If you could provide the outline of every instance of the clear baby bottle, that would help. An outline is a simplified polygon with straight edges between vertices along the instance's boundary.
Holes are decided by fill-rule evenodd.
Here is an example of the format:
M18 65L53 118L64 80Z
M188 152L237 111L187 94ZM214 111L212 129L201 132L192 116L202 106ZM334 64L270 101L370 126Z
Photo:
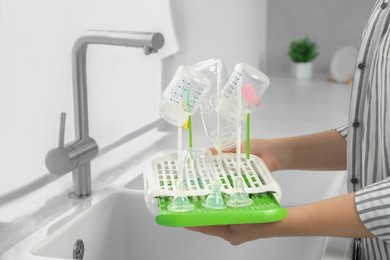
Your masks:
M259 106L260 100L270 83L269 79L265 74L253 67L247 64L239 63L235 67L227 83L224 87L221 93L221 98L219 103L218 112L228 120L234 123L238 120L244 122L248 113L250 113Z
M210 89L211 84L206 75L187 66L179 66L176 71L172 79L163 93L161 103L159 109L159 113L161 117L170 123L178 127L182 127L187 122L189 115L194 115L198 108L200 103L207 94Z

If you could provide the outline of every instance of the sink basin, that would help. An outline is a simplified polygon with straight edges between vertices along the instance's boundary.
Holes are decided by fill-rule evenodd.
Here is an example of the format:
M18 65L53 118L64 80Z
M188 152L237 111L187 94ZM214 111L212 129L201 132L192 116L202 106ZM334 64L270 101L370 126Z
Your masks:
M300 237L261 239L237 246L233 246L221 239L189 231L183 228L178 228L159 226L147 209L144 200L142 173L131 172L106 189L95 193L92 197L78 202L74 207L63 213L24 239L0 257L2 260L15 259L37 260L50 259L73 259L73 248L76 241L81 239L84 243L85 249L84 260L109 260L142 259L148 260L217 259L231 260L242 259L268 259L273 260L296 259L346 259L345 257L335 258L335 254L346 255L340 241L334 241L324 237ZM274 178L281 186L283 193L281 205L285 207L303 204L337 195L344 192L346 174L342 172L313 172L288 171L273 173Z
M99 260L108 259L112 260L133 259L160 259L164 260L201 259L224 259L228 260L245 259L255 259L260 257L264 259L321 259L324 238L279 238L260 240L237 246L232 246L219 238L211 237L189 231L182 228L174 228L158 226L147 210L144 201L143 192L131 190L112 194L57 231L33 248L32 254L36 256L47 257L51 259L72 259L73 245L79 239L83 240L85 248L84 260Z
M277 238L257 240L238 246L233 246L219 238L207 236L180 228L165 227L157 225L145 205L142 180L142 175L139 175L121 189L108 195L96 204L34 246L30 253L37 257L47 257L51 259L72 259L73 247L76 241L80 239L84 241L85 251L84 260L99 260L108 259L112 260L133 259L165 259L169 260L196 259L257 259L257 258L278 260L287 259L321 259L323 252L326 238L315 237L293 238ZM289 197L286 203L297 204L309 202L299 197L293 197L294 191L299 192L311 182L311 189L315 190L317 194L305 196L316 199L338 194L344 180L341 174L337 175L324 174L320 177L307 173L279 173L274 176L285 188ZM295 186L289 189L290 178L303 180L294 182ZM326 185L324 181L331 181Z

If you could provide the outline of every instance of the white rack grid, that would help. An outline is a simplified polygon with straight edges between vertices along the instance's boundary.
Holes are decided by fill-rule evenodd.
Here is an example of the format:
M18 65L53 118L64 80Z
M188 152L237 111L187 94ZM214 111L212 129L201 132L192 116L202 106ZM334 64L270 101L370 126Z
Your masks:
M222 184L221 191L230 195L233 191L233 183L236 177L240 177L244 179L243 185L246 192L250 194L269 192L274 192L277 199L281 199L281 190L279 186L272 177L269 170L262 160L258 156L251 155L249 160L245 159L245 154L241 155L240 169L237 172L236 165L236 154L222 154L221 163L218 163L218 158L214 155L214 169L219 179ZM175 196L178 192L175 185L179 177L177 154L168 154L152 159L148 170L144 172L145 198L147 203L158 207L156 198L162 196ZM209 185L213 179L212 173L201 163L196 161L185 165L187 172L187 177L185 180L187 186L185 192L185 196L204 196L210 193Z

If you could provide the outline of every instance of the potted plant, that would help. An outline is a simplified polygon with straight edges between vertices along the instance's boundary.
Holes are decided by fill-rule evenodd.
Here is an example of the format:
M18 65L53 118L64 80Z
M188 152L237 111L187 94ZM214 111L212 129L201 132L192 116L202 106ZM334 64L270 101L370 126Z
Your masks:
M292 71L293 75L298 79L306 79L311 78L312 71L313 61L318 55L318 47L316 43L308 37L306 37L301 39L295 40L290 43L289 48L288 54L293 62Z

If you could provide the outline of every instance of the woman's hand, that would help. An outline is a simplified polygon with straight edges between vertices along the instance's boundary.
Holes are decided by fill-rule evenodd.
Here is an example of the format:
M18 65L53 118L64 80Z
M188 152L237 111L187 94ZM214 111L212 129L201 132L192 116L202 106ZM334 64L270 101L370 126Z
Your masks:
M361 222L357 214L354 199L354 193L350 193L345 195L311 204L292 208L288 208L288 217L278 222L259 224L231 225L220 226L198 227L191 227L187 229L222 238L232 244L237 245L249 241L261 238L284 236L331 236L354 237L372 237L372 235ZM333 130L302 136L272 139L255 139L251 140L251 153L261 158L266 164L271 171L291 169L314 170L338 170L345 169L346 165L346 142L342 136L337 132ZM245 143L241 149L245 152ZM236 152L234 149L225 152ZM212 149L212 153L216 153L216 149Z
M329 130L322 132L306 135L283 138L267 139L252 139L250 144L251 148L251 153L261 158L268 167L270 171L298 169L303 170L346 170L346 141L336 130ZM242 144L241 151L245 152L245 144ZM233 149L225 152L235 152L235 149ZM216 149L212 149L212 153L216 153Z
M252 139L250 144L251 148L251 154L255 155L261 158L265 163L268 167L270 171L274 171L278 169L277 166L275 150L273 144L272 140L264 139ZM235 153L236 149L235 148L224 152L229 153ZM243 144L241 148L241 151L245 152L245 144ZM218 153L217 152L214 148L210 150L214 154Z
M268 223L264 224L250 224L232 225L210 226L195 227L191 227L185 228L192 231L203 233L207 235L219 237L223 239L233 245L239 245L246 242L262 238L270 237L272 236L269 231L276 223Z
M315 236L354 237L375 237L362 223L357 213L355 203L355 192L309 204L291 208L287 208L288 214L286 218L280 221L269 223L216 226L190 227L186 229L209 235L219 237L227 241L233 245L238 245L253 240L272 237L305 236Z

